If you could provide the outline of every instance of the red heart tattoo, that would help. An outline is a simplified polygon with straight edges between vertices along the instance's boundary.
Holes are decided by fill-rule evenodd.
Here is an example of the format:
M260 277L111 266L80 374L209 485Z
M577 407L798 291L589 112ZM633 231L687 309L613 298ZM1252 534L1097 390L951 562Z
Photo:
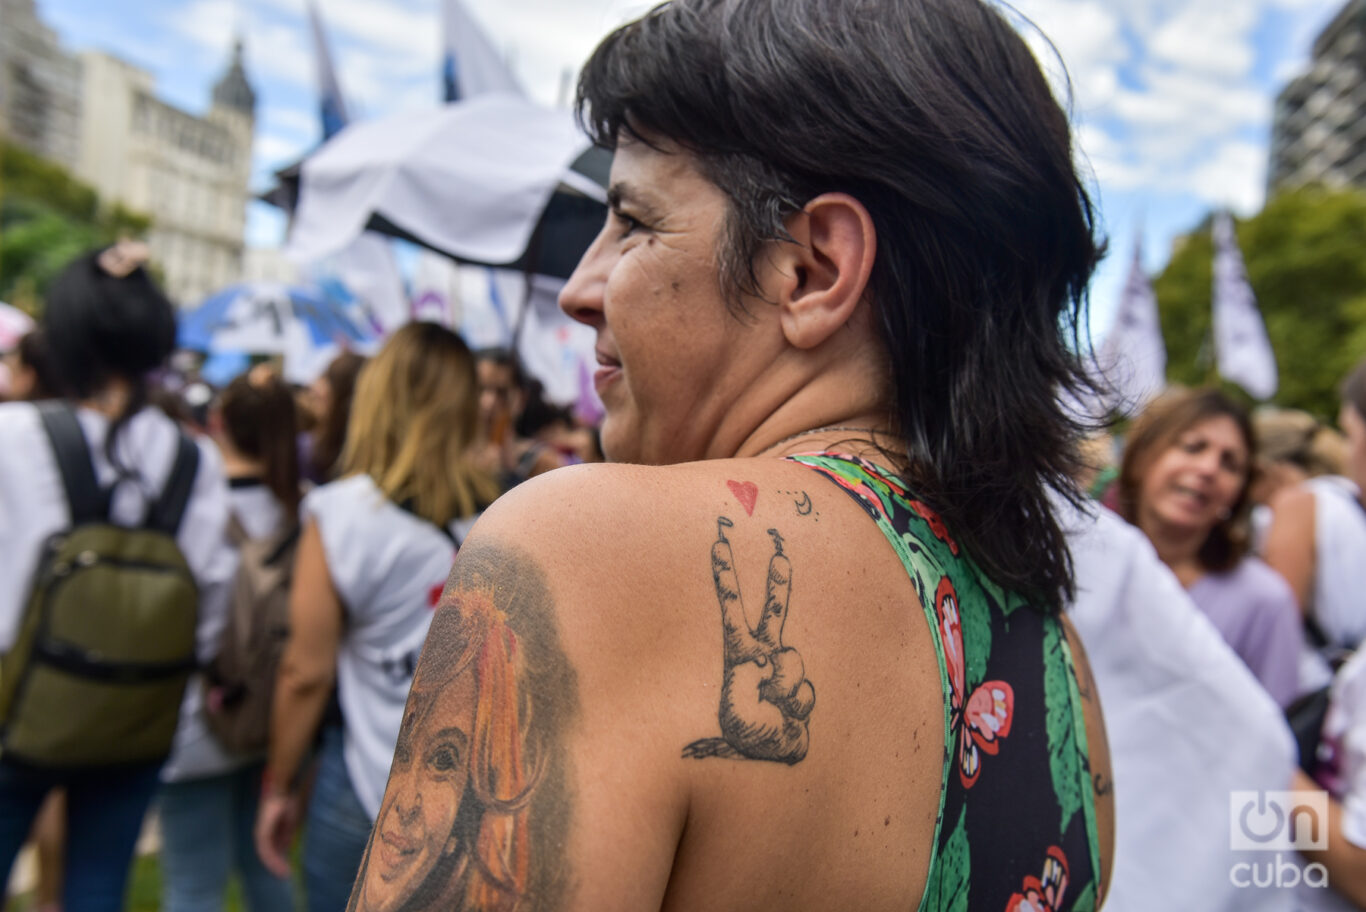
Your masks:
M747 515L752 515L757 499L758 490L756 484L752 482L741 482L733 481L727 481L727 486L746 511Z

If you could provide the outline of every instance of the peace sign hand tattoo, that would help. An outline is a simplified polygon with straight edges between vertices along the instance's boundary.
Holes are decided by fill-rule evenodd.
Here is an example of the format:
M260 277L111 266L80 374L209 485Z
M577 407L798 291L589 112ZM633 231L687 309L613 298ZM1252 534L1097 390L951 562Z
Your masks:
M722 616L724 651L724 668L719 717L722 738L701 739L686 746L682 755L693 758L737 756L795 764L805 757L809 740L807 721L815 702L814 687L805 676L803 659L795 649L783 646L782 635L791 589L791 563L783 551L783 541L776 529L768 529L776 549L769 562L765 603L757 625L751 629L742 601L731 546L724 532L734 524L725 516L718 518L718 539L712 547L711 560L716 593Z

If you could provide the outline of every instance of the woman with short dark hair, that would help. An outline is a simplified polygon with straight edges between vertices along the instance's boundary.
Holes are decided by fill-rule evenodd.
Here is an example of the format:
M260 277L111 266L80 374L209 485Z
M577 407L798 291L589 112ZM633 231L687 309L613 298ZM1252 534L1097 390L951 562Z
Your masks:
M536 775L522 796L528 838L476 908L943 909L1094 908L1103 902L1112 840L1107 744L1082 647L1061 611L1072 590L1070 558L1051 494L1076 501L1077 428L1057 394L1088 384L1072 344L1098 249L1091 203L1076 172L1068 121L1031 52L995 4L968 0L674 0L611 33L582 69L578 110L595 140L614 149L606 222L559 297L562 311L594 330L605 465L567 467L524 482L486 511L456 561L417 678L462 652L467 624L489 599L508 622L504 645L545 677L512 681L517 697L489 720L492 731L538 745ZM369 910L440 908L454 878L410 892L426 843L393 827L377 828L356 894ZM440 723L454 731L475 714L475 682L457 677ZM410 808L412 773L395 765L386 801ZM454 778L489 759L432 754L432 765ZM474 842L477 821L456 816L450 852ZM423 712L405 717L416 741Z

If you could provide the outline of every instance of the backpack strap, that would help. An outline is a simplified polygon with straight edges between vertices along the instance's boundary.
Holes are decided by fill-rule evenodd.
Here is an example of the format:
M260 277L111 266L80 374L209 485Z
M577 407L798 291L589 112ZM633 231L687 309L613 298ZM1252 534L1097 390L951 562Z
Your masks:
M245 544L251 538L235 512L230 511L227 532L228 539L231 544L238 548Z
M110 493L99 489L87 442L74 409L67 402L54 400L40 403L38 407L43 426L52 446L68 501L73 526L105 520L109 510Z
M176 537L193 488L199 461L199 450L193 440L178 428L178 448L171 473L161 495L151 508L144 526L164 533L172 537Z

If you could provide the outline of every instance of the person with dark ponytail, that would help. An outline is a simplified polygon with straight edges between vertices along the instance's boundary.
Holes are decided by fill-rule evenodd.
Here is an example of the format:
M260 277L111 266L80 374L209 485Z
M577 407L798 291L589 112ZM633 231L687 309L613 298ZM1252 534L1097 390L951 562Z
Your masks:
M237 874L250 912L284 912L294 907L290 879L276 876L263 866L255 850L254 830L265 755L245 756L224 750L205 723L206 694L200 680L192 680L187 690L174 752L162 772L163 784L158 803L162 832L162 909L166 912L191 912L222 907L232 875ZM230 490L231 514L227 547L253 540L284 540L297 525L300 489L296 406L292 389L270 365L260 365L233 380L222 392L209 415L210 431L221 452Z
M108 521L121 526L138 526L169 481L181 437L176 422L148 404L148 377L172 352L176 336L175 309L142 266L148 253L142 244L124 243L76 258L55 280L47 296L42 324L54 368L69 392L99 486L109 491ZM67 912L122 909L130 860L143 817L157 787L161 760L89 769L46 768L20 764L0 756L0 868L8 871L42 799L52 788L65 786L68 800L68 838L63 900ZM0 404L0 650L8 651L15 642L26 596L47 539L69 527L71 518L59 468L37 407L27 403ZM218 452L208 440L197 441L198 463L176 540L198 588L197 651L204 660L223 625L234 561L222 546L228 521L228 493Z
M1107 742L1084 648L1062 610L1074 591L1070 554L1053 499L1077 503L1078 425L1061 400L1090 388L1078 352L1087 285L1101 249L1066 114L1005 6L978 0L672 0L609 34L584 65L578 89L578 116L596 141L613 150L606 222L559 296L563 312L594 330L605 465L570 466L526 481L490 506L459 551L414 679L429 682L480 643L476 674L453 676L449 695L414 686L399 745L443 744L396 760L355 898L357 909L442 909L455 878L479 874L488 891L462 908L1097 909L1106 897L1114 822ZM488 736L524 761L516 791L499 802L526 835L497 854L473 852L494 824L413 785L422 776L469 788L489 765ZM481 673L507 694L484 712ZM497 637L479 634L479 617L496 617ZM444 860L479 856L461 873Z

